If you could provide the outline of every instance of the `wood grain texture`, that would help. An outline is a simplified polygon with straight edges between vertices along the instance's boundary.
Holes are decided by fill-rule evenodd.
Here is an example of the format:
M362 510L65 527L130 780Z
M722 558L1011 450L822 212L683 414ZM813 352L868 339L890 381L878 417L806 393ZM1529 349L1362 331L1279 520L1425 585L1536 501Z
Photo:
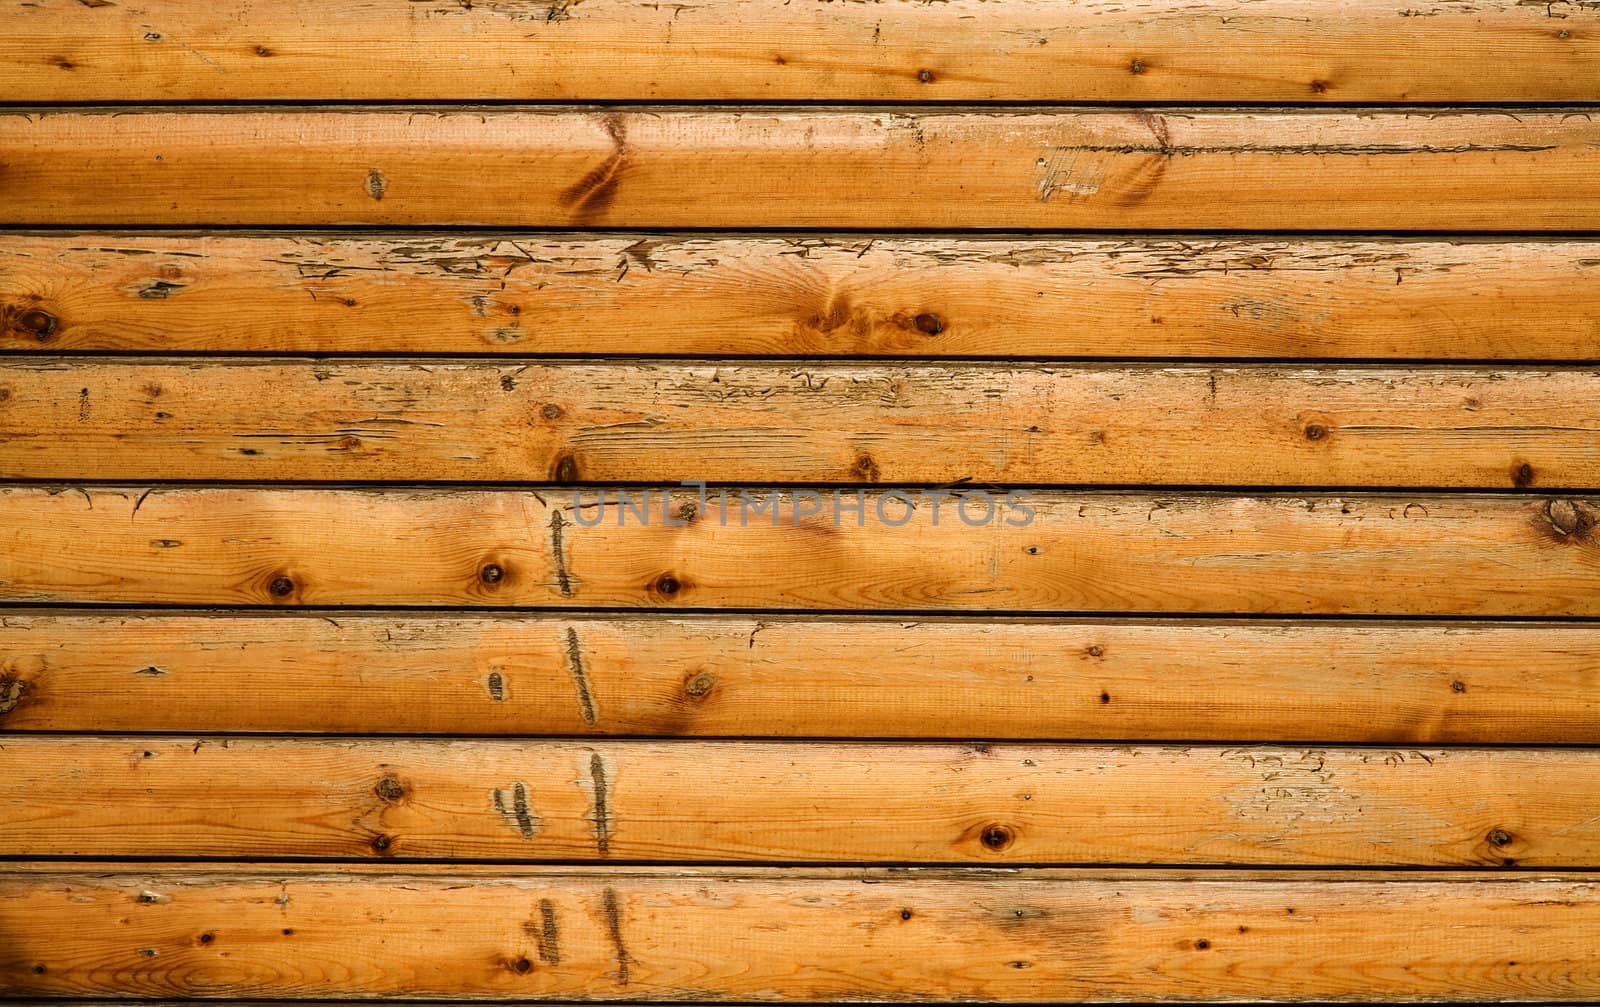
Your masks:
M0 752L8 811L0 825L0 856L492 859L498 861L638 860L685 862L883 862L1590 867L1600 864L1600 750L1143 747L778 742L238 739L67 737L8 738Z
M411 361L112 360L58 357L0 361L0 478L65 479L615 481L996 483L1575 488L1600 486L1600 372L1579 369L1088 366L647 363L565 364Z
M985 619L890 620L858 618L459 616L128 613L10 612L0 615L0 729L18 731L189 731L387 734L559 734L907 738L1114 739L1295 742L1600 744L1600 628L1584 624L1456 624Z
M1291 498L1034 490L1006 500L997 496L844 492L841 503L785 492L675 497L635 490L638 509L595 491L418 489L382 491L268 488L56 488L17 485L0 491L0 596L9 601L250 605L690 606L694 607L1586 616L1600 615L1600 546L1595 533L1600 502L1583 499L1422 494Z
M693 354L791 355L1394 358L1600 360L1600 242L1588 240L1505 240L1161 238L803 237L506 234L501 236L409 235L65 234L0 233L0 348L25 351L122 350L179 352Z
M183 868L42 867L0 876L0 929L10 936L0 956L0 985L13 995L184 997L453 997L499 999L836 1001L872 999L1005 1002L1311 1000L1578 1001L1600 996L1600 970L1591 953L1600 918L1600 893L1591 876L1366 875L1063 871L771 871L428 869Z
M334 4L245 2L218 7L172 0L133 6L42 0L8 11L0 52L0 89L17 101L260 99L724 99L1172 101L1497 101L1592 100L1600 57L1595 14L1583 4L1520 5L1509 0L1415 10L1364 0L1330 8L1301 0L1057 4L1032 0L843 7L822 2L712 0L689 6L610 0L517 0L413 2L399 7L370 0Z
M699 227L1338 229L1536 231L1600 229L1600 127L1583 111L1334 112L787 109L537 109L448 109L17 111L0 117L0 193L11 225L321 225L354 224Z

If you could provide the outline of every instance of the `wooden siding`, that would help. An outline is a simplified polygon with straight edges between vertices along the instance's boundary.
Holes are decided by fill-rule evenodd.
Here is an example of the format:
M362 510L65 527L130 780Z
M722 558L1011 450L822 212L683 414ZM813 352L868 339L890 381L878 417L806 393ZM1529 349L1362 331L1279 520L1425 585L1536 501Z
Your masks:
M434 107L286 111L279 108L19 110L0 117L0 193L10 225L463 225L529 227L705 227L1412 230L1543 232L1600 229L1600 192L1594 184L1600 126L1581 110L1455 110L1435 112L1165 109L1134 110L631 107Z
M347 0L343 1L25 0L0 11L0 995L16 1007L709 1004L1598 1004L1600 993L1600 12L1592 2L905 0Z

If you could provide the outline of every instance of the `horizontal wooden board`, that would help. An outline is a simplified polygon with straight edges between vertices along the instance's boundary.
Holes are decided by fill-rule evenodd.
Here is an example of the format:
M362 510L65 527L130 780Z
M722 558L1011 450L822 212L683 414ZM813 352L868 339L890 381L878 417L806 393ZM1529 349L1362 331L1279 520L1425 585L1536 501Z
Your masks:
M695 607L1589 616L1600 615L1600 501L1559 497L1364 494L1307 498L1025 490L1009 497L940 491L842 491L842 497L758 491L696 496L635 489L633 506L595 491L516 489L68 488L13 486L0 490L0 597L9 601L250 605L690 606Z
M460 224L533 226L971 228L1470 229L1523 232L1600 229L1600 125L1583 111L1334 112L781 109L449 108L319 110L23 110L0 117L0 192L9 225L211 225Z
M1111 739L1389 743L1600 743L1600 627L1574 623L1455 624L994 619L897 621L857 618L460 616L129 613L67 613L12 609L0 616L0 727L7 731L173 731L476 734L565 734L921 738Z
M953 0L935 5L894 4L845 7L823 2L710 0L690 6L603 0L418 1L399 7L371 1L334 4L246 2L213 7L171 2L136 6L41 0L7 12L0 50L0 90L16 101L256 99L698 99L1246 101L1512 101L1593 100L1600 61L1600 36L1592 10L1580 4L1528 5L1505 0L1419 10L1359 0L1334 9L1293 0L1052 4L1043 0Z
M1592 876L1356 875L1062 871L547 871L507 868L320 871L282 867L63 868L49 865L0 875L0 929L10 935L0 961L0 985L13 995L231 998L356 996L718 1001L952 1000L1013 1002L1310 1000L1459 1001L1575 1001L1600 997L1600 969L1591 952L1600 917L1600 891Z
M102 234L0 234L0 349L44 352L79 350L411 353L718 354L794 355L1384 358L1600 360L1600 242L1589 240L1494 240L1183 238L784 237L628 235L415 235L367 238L348 235Z
M1600 864L1600 750L1144 747L803 742L242 739L67 736L6 739L0 753L9 810L0 822L0 856L285 857L543 860L954 862L1022 863L1592 867Z
M530 363L409 361L292 362L33 358L0 362L0 478L75 479L582 481L855 482L1344 486L1600 487L1600 371L1574 369L1117 366L884 365L828 363Z

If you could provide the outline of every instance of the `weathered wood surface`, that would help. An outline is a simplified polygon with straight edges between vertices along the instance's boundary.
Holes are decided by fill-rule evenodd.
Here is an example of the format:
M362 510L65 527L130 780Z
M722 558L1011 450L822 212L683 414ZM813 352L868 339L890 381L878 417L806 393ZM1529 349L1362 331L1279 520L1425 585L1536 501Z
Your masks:
M1132 101L1594 101L1600 57L1595 13L1582 3L1520 4L1507 0L1417 9L1365 0L1329 7L1296 0L1055 4L1039 0L845 6L811 0L717 0L686 6L615 0L442 0L395 5L371 1L333 4L248 2L219 6L169 0L137 5L40 0L8 10L0 50L0 89L15 101L314 99L729 99Z
M1584 616L1600 615L1600 501L1563 497L1359 494L1300 498L1193 494L1033 491L1007 498L843 491L842 503L864 511L837 510L834 499L771 491L698 501L692 493L634 492L650 523L611 490L602 508L597 491L540 490L206 488L66 488L14 486L0 490L0 597L9 601L250 605L668 606L821 609L899 609Z
M692 736L1079 739L1318 742L1600 744L1600 692L1595 689L1600 627L1565 623L1456 624L989 619L896 620L845 618L460 616L126 613L55 613L13 609L0 617L0 727L8 731L316 732L366 734L586 734Z
M1600 893L1591 875L1158 873L1087 871L564 870L340 867L336 873L286 867L121 869L44 865L0 876L0 930L10 935L0 962L0 986L17 995L233 998L328 996L809 1001L851 1000L1048 1002L1241 1000L1574 1001L1600 997L1600 965L1593 956Z
M1600 229L1600 127L1587 112L1559 110L1397 112L937 110L701 108L551 109L430 107L413 109L265 110L23 110L0 117L0 193L10 225L321 225L356 224L692 227L1372 229L1470 229L1519 232Z
M623 362L599 364L406 361L106 360L68 357L0 361L0 478L67 479L617 481L980 483L1582 488L1600 486L1600 373L1590 369L1113 365L1065 366Z
M0 349L46 352L78 350L317 352L974 356L1408 358L1594 360L1600 356L1600 244L1591 240L1463 240L1292 238L1068 238L552 235L358 237L321 235L0 233Z
M1600 750L1081 746L1052 744L875 744L842 742L223 739L218 738L8 737L0 751L8 812L0 822L0 856L491 859L501 861L613 859L684 862L885 862L1592 867L1600 864Z

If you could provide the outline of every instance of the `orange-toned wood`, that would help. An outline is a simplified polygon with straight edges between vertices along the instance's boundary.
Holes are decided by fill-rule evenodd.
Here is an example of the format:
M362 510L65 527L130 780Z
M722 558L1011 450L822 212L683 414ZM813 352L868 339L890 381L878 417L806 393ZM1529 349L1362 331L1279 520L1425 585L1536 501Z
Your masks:
M483 858L498 860L801 861L905 862L1587 867L1600 865L1600 750L1145 747L664 741L533 742L505 740L119 738L68 736L6 739L0 757L10 807L0 827L0 854L14 856Z
M1110 239L856 236L418 235L54 234L0 233L0 348L29 351L91 350L514 354L555 353L973 356L1420 358L1595 360L1600 349L1600 241L1137 237Z
M251 605L687 606L691 607L1308 613L1476 615L1600 615L1597 503L1583 498L1411 494L1292 498L1186 494L1038 491L999 497L844 492L842 510L829 497L733 491L725 509L715 493L703 505L688 490L665 505L661 490L623 505L614 489L601 509L597 491L408 489L382 491L269 488L59 488L15 486L1 490L0 597L10 601Z
M1410 112L1143 110L1136 111L803 109L449 108L22 111L0 117L0 198L15 225L325 225L352 224L694 227L1025 228L1152 228L1550 231L1600 229L1600 126L1586 114L1555 110Z
M282 362L47 358L0 363L0 478L85 479L583 481L716 481L1098 484L1255 484L1323 486L1588 487L1600 485L1600 374L1577 369L1089 366L647 363Z
M139 5L42 0L8 10L0 44L0 91L17 101L252 99L729 99L1169 101L1593 101L1600 57L1593 14L1580 4L1520 5L1510 0L1416 10L1365 0L1330 7L1294 0L1186 5L1167 2L1055 4L1040 0L842 6L821 2L709 0L690 7L638 5L618 0L441 0L394 5L364 0L335 4L246 2L214 6L171 0Z
M538 615L59 613L12 610L0 617L0 726L9 731L191 731L386 734L630 734L701 736L1048 738L1388 743L1600 743L1600 696L1593 687L1593 655L1600 652L1600 629L1582 623L1452 624L1097 620L681 617L572 618Z
M835 1001L877 998L1014 1002L1307 1000L1432 1001L1593 1001L1600 987L1592 950L1600 909L1591 875L1550 875L1033 871L549 871L490 868L137 867L41 865L0 876L0 928L11 937L0 961L0 985L18 995L186 997L458 997L500 999Z

